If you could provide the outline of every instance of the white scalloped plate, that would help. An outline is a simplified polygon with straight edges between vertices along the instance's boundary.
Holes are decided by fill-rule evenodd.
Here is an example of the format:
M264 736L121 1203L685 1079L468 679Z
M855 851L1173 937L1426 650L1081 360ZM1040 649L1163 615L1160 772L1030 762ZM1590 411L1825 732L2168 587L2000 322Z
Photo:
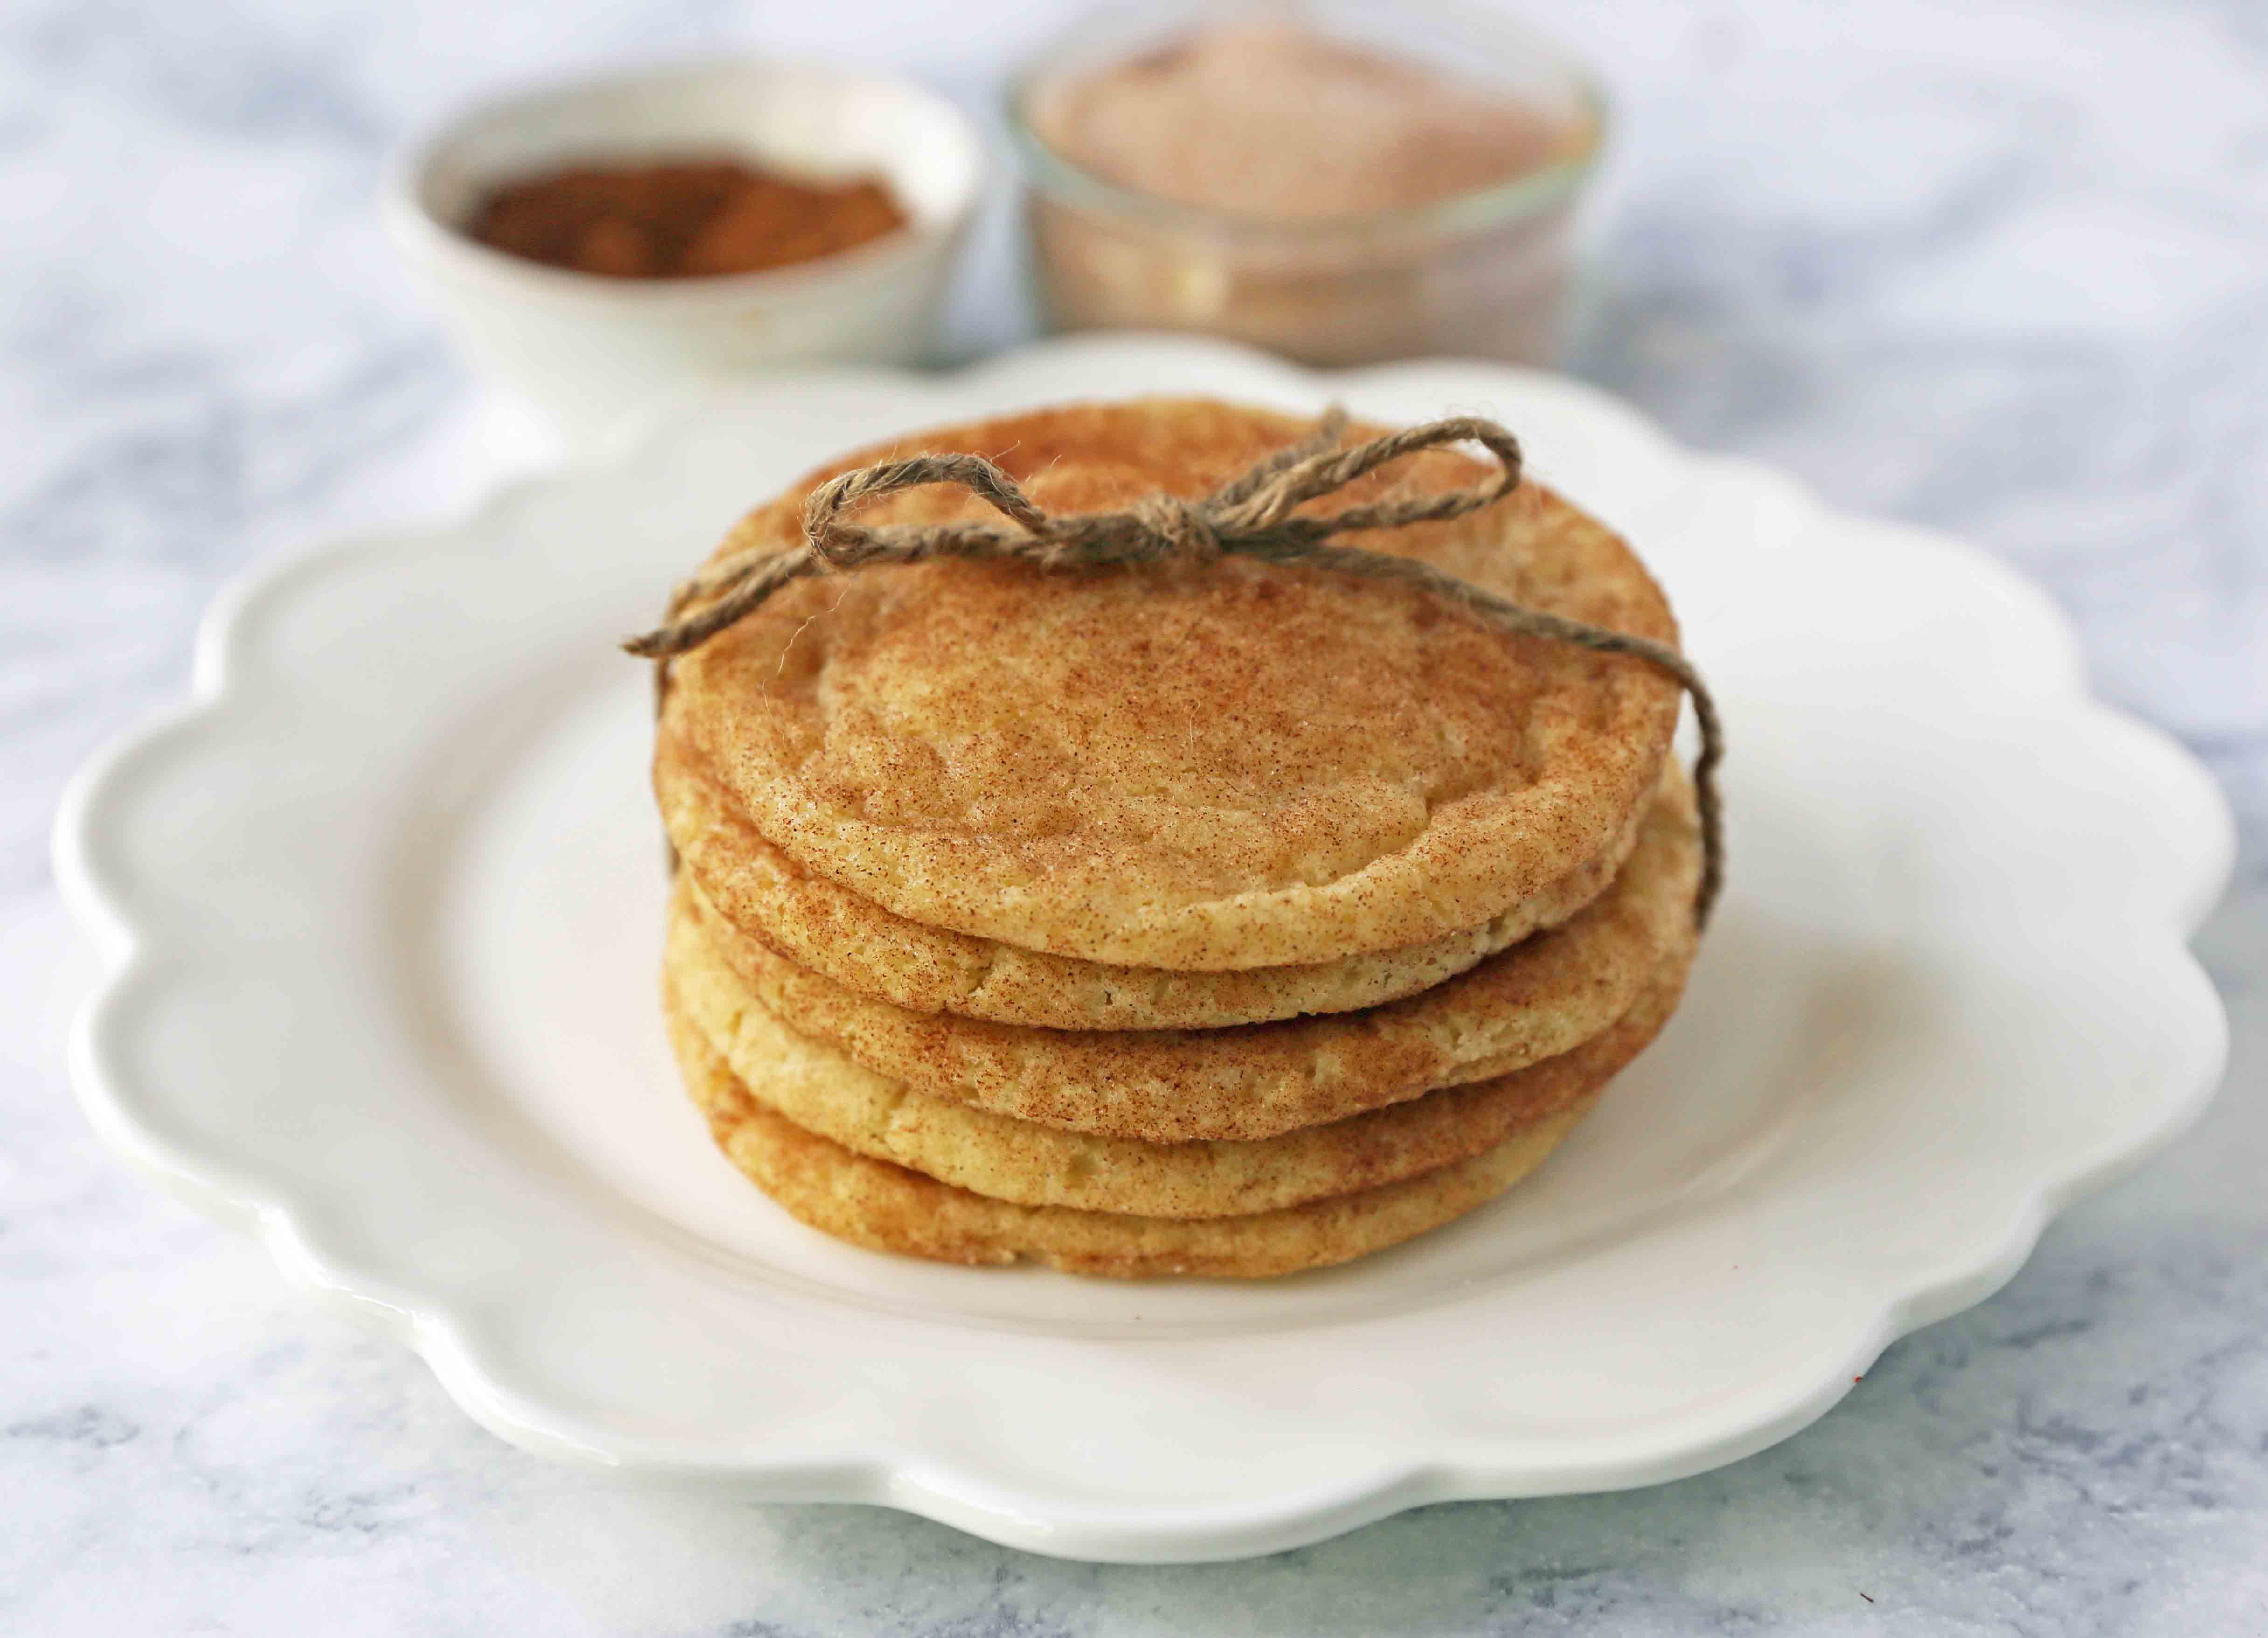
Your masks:
M459 527L343 547L268 569L224 597L203 632L193 705L104 755L76 783L59 824L59 874L108 960L75 1044L76 1082L104 1136L204 1206L256 1226L287 1273L408 1339L474 1417L526 1447L608 1466L732 1476L764 1498L885 1502L1037 1552L1131 1561L1232 1558L1306 1543L1425 1502L1631 1487L1687 1474L1760 1449L1822 1414L1893 1337L1980 1299L2012 1275L2051 1213L2161 1144L2198 1113L2220 1074L2226 1024L2184 940L2220 893L2234 850L2229 816L2205 771L2164 737L2088 699L2072 635L2042 594L1977 551L1911 528L1835 516L1767 470L1689 454L1602 394L1550 376L1454 363L1318 376L1210 343L1126 338L1045 345L951 378L828 373L680 413L619 460L523 483ZM655 1013L661 852L644 782L647 675L612 648L742 507L828 453L892 430L1054 399L1197 390L1312 410L1334 395L1389 421L1479 410L1518 431L1539 474L1630 532L1667 583L1731 727L1732 882L1683 1012L1558 1156L1507 1199L1441 1233L1346 1268L1263 1285L1088 1282L1042 1272L966 1271L856 1251L793 1224L715 1155L669 1068Z

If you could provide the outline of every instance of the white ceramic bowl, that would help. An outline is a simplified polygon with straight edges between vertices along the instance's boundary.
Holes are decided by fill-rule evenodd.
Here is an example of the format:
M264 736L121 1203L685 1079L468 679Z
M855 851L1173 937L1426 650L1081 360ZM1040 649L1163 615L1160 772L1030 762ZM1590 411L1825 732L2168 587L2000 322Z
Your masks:
M948 276L984 178L984 147L971 122L943 97L905 81L790 62L731 57L653 69L484 101L412 148L393 169L383 200L389 229L474 354L508 385L535 401L575 443L591 443L628 415L677 393L772 367L817 361L921 363L933 351ZM679 281L622 280L546 266L490 249L460 230L485 192L502 181L569 163L688 154L733 153L806 174L882 174L911 218L907 228L846 254L777 270Z

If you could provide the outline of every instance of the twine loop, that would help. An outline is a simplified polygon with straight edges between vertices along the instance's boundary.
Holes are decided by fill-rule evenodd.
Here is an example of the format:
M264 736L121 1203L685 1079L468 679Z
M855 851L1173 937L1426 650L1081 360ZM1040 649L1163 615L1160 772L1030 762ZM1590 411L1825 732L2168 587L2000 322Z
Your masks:
M1721 723L1711 694L1692 663L1670 646L1521 606L1421 561L1334 542L1336 535L1451 520L1495 503L1519 487L1523 462L1518 441L1500 424L1478 417L1453 417L1424 424L1351 446L1343 445L1345 412L1334 405L1308 438L1274 453L1199 500L1153 493L1116 513L1048 514L995 463L972 454L931 454L878 463L831 478L806 500L801 546L741 552L681 583L670 598L662 624L622 643L628 653L658 661L665 682L668 662L746 617L794 580L889 564L913 564L941 557L1025 561L1050 571L1170 562L1200 567L1233 555L1411 585L1454 601L1494 629L1641 660L1674 679L1692 698L1702 743L1693 773L1705 857L1693 912L1704 925L1723 883L1723 823L1716 771L1724 753ZM1498 470L1484 482L1412 499L1390 499L1316 515L1298 510L1418 449L1475 441L1496 456ZM861 504L887 494L938 483L961 487L999 514L1006 525L973 520L872 527L851 520Z

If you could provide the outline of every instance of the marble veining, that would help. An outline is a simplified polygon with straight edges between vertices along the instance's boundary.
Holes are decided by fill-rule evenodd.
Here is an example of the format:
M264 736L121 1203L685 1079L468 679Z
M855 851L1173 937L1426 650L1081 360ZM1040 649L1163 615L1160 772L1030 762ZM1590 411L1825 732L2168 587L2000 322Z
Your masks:
M2069 1214L2002 1295L1893 1347L1832 1416L1776 1449L1717 1473L1632 1494L1434 1508L1277 1559L1195 1569L1110 1568L1046 1561L876 1509L753 1505L726 1493L597 1479L523 1457L469 1425L414 1358L288 1292L257 1248L179 1207L99 1152L65 1094L60 1040L91 967L54 897L44 837L62 781L101 739L180 693L197 612L224 576L254 557L334 533L449 512L529 454L523 426L480 395L391 259L371 204L391 144L491 81L733 39L914 65L976 102L1067 7L855 0L800 9L709 0L18 0L0 13L0 1632L763 1637L1421 1633L2131 1634L2268 1632L2268 8L2235 0L1893 0L1865 8L1630 0L1533 13L1606 67L1623 122L1596 322L1573 363L1698 444L1781 463L1841 504L1956 530L2039 576L2080 622L2102 689L2204 750L2238 805L2247 843L2236 884L2198 943L2235 1015L2231 1082L2202 1128L2135 1177ZM962 352L1025 333L1003 225L993 225L955 309Z

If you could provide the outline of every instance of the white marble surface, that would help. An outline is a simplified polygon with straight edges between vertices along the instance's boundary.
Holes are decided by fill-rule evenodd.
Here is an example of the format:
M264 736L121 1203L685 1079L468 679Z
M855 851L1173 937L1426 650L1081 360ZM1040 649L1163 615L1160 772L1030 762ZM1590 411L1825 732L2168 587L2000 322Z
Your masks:
M1984 541L2044 579L2083 622L2102 687L2209 754L2246 821L2241 879L2200 943L2236 1019L2231 1084L2203 1128L2143 1174L2068 1216L1999 1298L1896 1347L1830 1418L1778 1449L1711 1476L1631 1495L1432 1509L1277 1560L1196 1569L1097 1568L1030 1558L880 1510L756 1506L730 1494L604 1481L519 1455L466 1423L415 1360L293 1296L254 1247L175 1206L99 1153L67 1099L58 1044L87 967L48 882L44 833L62 780L92 745L180 689L196 610L237 564L325 534L458 505L512 458L511 443L406 286L375 228L371 196L389 144L465 92L503 77L755 35L828 55L880 50L973 96L1063 9L1004 0L836 0L823 8L666 0L496 0L316 5L303 0L13 0L0 10L0 1632L97 1634L997 1634L1552 1633L2221 1634L2268 1624L2268 7L2087 0L1893 0L1859 8L1609 3L1542 17L1608 66L1625 118L1609 300L1579 365L1700 443L1786 464L1845 504L1927 521ZM998 235L973 270L957 333L968 351L1014 336L1024 323Z

